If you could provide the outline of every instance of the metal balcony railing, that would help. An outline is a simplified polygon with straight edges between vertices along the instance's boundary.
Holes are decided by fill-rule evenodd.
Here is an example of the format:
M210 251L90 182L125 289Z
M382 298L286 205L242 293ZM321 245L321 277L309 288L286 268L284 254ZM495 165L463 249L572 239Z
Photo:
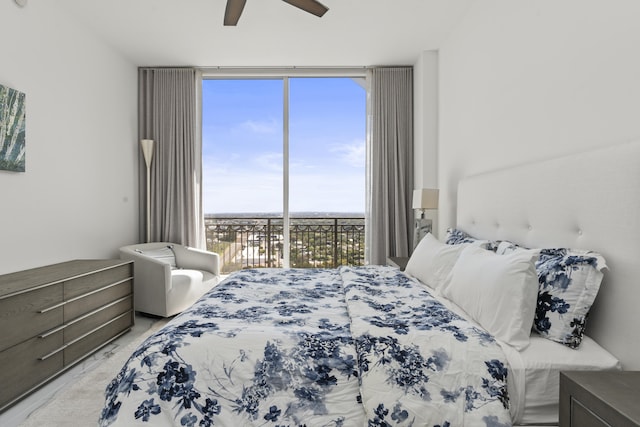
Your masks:
M205 222L207 249L220 255L222 273L227 274L231 272L246 268L283 267L283 254L284 244L283 219L276 217L230 217L206 216ZM331 268L343 265L364 265L364 232L365 226L363 217L339 217L299 218L295 217L290 219L290 266L296 268Z

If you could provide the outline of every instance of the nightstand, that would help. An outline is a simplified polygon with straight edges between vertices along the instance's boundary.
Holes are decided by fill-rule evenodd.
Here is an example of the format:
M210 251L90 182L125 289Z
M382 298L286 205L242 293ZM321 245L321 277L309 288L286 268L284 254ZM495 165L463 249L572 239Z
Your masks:
M402 271L404 271L409 260L409 257L388 257L387 260L387 265L399 268Z
M640 372L636 371L569 371L560 373L559 427L615 427L640 426Z

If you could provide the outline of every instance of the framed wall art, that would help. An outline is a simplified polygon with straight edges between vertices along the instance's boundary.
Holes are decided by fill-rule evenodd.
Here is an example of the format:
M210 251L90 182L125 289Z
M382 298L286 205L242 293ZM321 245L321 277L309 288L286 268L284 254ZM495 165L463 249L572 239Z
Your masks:
M25 112L26 108L25 101L26 96L23 92L1 85L0 86L0 170L25 172Z

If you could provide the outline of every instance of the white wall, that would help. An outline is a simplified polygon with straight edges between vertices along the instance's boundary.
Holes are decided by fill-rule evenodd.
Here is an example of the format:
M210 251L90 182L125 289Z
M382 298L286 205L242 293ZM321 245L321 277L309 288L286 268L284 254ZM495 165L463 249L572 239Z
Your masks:
M71 259L117 257L117 247L134 242L138 239L137 174L137 68L58 11L54 1L31 1L23 10L9 0L0 2L2 49L0 53L0 83L26 93L26 173L0 171L0 274Z
M429 188L438 188L438 155L438 51L425 51L420 54L414 66L414 189ZM433 220L433 232L437 235L437 211L425 211L425 217Z
M456 186L461 177L489 170L638 138L640 134L640 27L640 3L636 0L484 0L476 2L439 51L440 71L440 119L438 181L441 190L440 233L455 223Z

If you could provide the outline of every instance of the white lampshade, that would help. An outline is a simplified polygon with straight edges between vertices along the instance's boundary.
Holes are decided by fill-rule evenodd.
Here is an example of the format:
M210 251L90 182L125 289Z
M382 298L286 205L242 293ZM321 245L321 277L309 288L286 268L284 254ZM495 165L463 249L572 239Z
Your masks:
M412 205L413 209L438 209L439 189L420 189L418 190L414 190L413 195L413 200Z
M153 149L154 141L150 139L142 139L140 142L146 165L148 167L150 166L153 154Z

